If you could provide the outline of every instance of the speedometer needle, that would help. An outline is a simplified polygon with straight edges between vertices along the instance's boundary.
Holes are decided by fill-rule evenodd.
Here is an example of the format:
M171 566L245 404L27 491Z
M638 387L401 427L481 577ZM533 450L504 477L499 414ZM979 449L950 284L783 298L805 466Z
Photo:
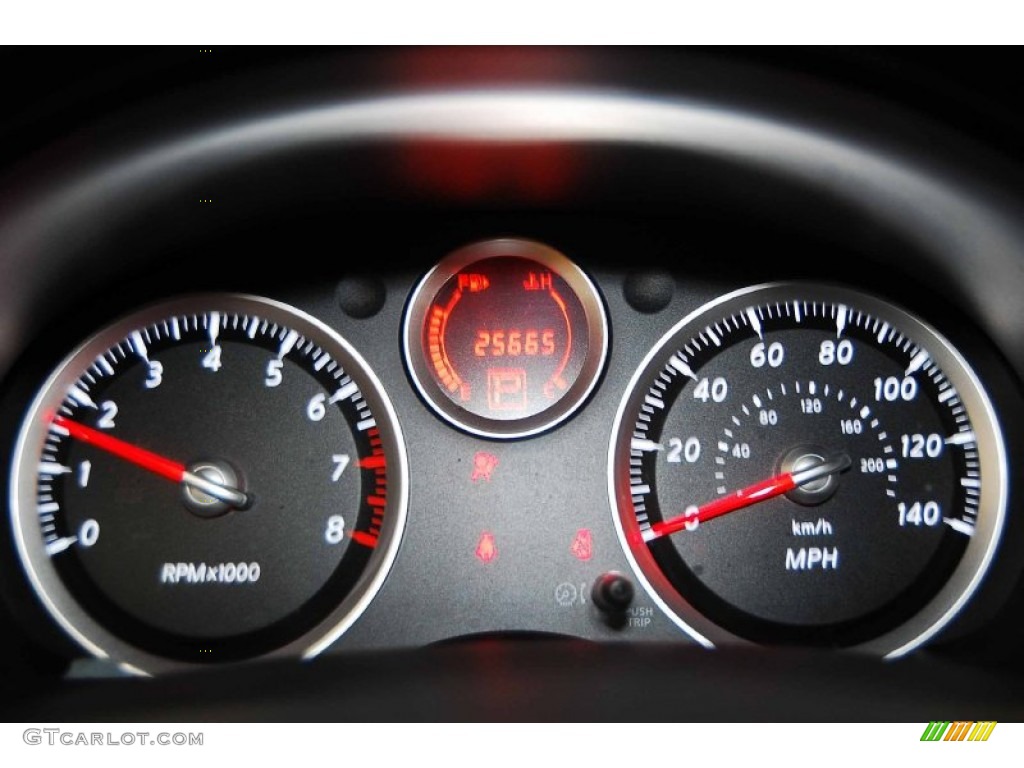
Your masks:
M187 470L184 464L172 460L84 425L73 420L58 415L52 420L55 425L66 430L75 439L94 446L140 467L177 483L185 484L238 509L243 509L249 506L250 500L246 494L236 489L214 481Z
M700 523L767 500L776 497L805 484L845 470L851 466L851 458L844 453L823 460L819 463L793 472L786 472L758 482L701 506L691 506L681 515L654 524L641 535L646 543L683 530L694 530Z

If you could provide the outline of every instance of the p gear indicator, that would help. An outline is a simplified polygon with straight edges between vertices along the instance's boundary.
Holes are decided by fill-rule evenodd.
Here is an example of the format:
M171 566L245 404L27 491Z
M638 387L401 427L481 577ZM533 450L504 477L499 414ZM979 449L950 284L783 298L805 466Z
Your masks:
M541 243L518 239L499 239L471 244L447 256L424 278L414 293L405 319L404 338L406 356L413 381L429 405L445 419L468 432L489 437L507 438L531 435L554 426L575 411L591 391L604 363L607 350L607 322L601 301L588 277L564 255Z

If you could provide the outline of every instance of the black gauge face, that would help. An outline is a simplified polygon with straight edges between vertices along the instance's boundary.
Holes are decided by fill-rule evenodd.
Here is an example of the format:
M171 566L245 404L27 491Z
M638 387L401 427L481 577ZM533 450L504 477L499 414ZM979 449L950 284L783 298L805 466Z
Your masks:
M490 437L517 437L539 432L568 417L581 404L595 384L605 359L607 330L603 307L590 280L565 256L544 245L530 241L509 239L478 242L449 255L427 276L414 293L406 319L405 337L407 358L414 381L429 404L444 418L467 431Z
M404 460L398 427L383 393L365 364L346 343L311 318L277 303L249 297L211 297L172 302L125 320L88 342L61 367L39 396L25 424L16 459L13 505L22 556L46 603L64 625L90 649L150 670L156 658L195 662L229 661L290 647L306 654L345 627L369 600L392 559L404 512Z
M891 653L936 630L973 589L988 562L1000 529L1005 499L1005 471L1001 439L987 399L962 359L930 328L887 304L856 294L814 286L792 285L749 290L717 302L674 329L648 358L625 401L613 443L611 468L614 500L627 545L653 591L680 622L705 638L737 637L757 642L868 646Z

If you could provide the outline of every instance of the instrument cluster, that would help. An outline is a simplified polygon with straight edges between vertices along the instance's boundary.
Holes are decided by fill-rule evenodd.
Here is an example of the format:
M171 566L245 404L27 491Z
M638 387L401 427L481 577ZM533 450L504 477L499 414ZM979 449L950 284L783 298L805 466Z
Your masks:
M823 275L756 281L625 263L536 236L474 238L434 254L432 265L291 286L182 292L131 306L77 339L71 331L19 403L8 485L12 538L26 583L48 616L85 653L142 674L266 657L300 658L364 648L408 647L483 635L545 633L603 641L850 648L878 656L901 656L958 622L998 556L1009 502L1011 458L999 405L1020 395L986 383L992 360L974 352L981 333L907 308L891 296Z

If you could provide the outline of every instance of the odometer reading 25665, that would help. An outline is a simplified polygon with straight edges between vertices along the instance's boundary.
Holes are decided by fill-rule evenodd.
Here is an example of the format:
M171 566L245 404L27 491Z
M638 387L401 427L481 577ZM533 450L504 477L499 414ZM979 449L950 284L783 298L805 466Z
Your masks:
M809 284L763 286L729 295L686 318L657 345L636 374L621 408L611 446L611 494L627 551L652 595L683 628L702 640L859 646L880 653L903 653L939 630L971 595L986 570L1001 529L1005 505L1006 473L1003 443L990 401L962 357L928 325L887 303L848 291Z
M498 239L471 244L449 255L424 278L411 298L404 333L406 354L413 380L426 401L446 420L472 433L490 437L518 437L538 433L564 420L582 404L596 382L606 356L607 326L603 306L592 283L576 265L558 251L536 242L517 239Z

